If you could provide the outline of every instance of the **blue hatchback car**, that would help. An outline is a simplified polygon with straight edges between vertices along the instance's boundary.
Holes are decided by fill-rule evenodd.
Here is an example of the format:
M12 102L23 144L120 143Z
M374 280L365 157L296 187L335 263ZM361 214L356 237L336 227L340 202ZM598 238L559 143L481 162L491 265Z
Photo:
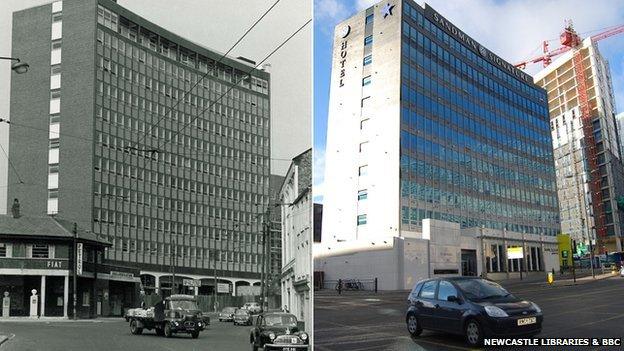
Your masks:
M535 303L517 298L495 282L477 277L448 277L422 280L415 285L408 298L408 309L406 315L407 328L412 337L416 337L420 335L423 329L440 331L454 334L463 335L470 346L476 346L481 345L485 337L506 336L528 336L540 333L543 319L542 311Z

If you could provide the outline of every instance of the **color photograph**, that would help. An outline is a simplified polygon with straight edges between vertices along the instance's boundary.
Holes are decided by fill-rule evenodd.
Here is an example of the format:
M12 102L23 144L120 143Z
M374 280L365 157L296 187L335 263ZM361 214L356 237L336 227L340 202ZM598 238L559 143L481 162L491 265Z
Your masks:
M476 348L573 350L621 348L624 317L620 293L624 287L623 252L624 197L622 155L624 116L616 108L624 103L623 60L624 5L615 1L343 1L315 0L314 47L314 200L323 211L314 245L315 350L467 350Z

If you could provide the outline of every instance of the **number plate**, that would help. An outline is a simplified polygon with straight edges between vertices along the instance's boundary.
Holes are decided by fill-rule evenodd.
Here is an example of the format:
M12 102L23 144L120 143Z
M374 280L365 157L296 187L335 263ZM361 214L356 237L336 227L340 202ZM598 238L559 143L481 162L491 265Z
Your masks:
M296 348L292 347L286 347L288 348L284 348L283 351L296 351Z
M536 322L536 317L530 317L528 318L522 318L517 320L517 325L520 326L524 325L535 324Z

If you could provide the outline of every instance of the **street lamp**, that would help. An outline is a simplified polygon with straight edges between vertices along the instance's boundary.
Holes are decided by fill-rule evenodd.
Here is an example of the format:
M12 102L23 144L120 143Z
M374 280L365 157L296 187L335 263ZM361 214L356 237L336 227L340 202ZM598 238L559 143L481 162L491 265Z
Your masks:
M5 57L0 57L0 59L5 60L7 60L16 61L16 62L12 64L11 69L17 73L18 74L26 73L28 70L29 66L26 62L22 62L19 58Z

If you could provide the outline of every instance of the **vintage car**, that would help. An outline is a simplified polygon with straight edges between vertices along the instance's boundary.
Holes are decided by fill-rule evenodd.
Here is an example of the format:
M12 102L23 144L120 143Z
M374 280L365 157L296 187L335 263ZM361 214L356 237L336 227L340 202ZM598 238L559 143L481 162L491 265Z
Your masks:
M252 317L249 311L241 308L242 309L236 309L235 313L234 314L233 321L234 325L245 325L247 326L252 324Z
M258 302L250 302L246 303L240 308L248 310L251 314L258 314L262 312L262 308Z
M233 321L234 317L234 314L237 308L235 307L226 307L222 309L222 310L218 315L218 320L221 322L226 321L224 322L229 322Z
M157 335L162 335L169 337L176 333L186 333L190 334L192 338L198 338L200 331L204 330L209 323L209 316L203 316L202 312L198 309L195 297L190 295L172 295L164 300L155 304L154 307L146 308L139 308L128 310L126 318L130 323L130 330L132 334L141 335L144 329L150 330L154 329Z
M257 316L255 320L255 326L250 335L250 342L252 345L252 350L256 351L261 348L266 351L271 350L293 351L304 350L308 350L309 340L308 334L298 329L296 317L292 314L280 312L267 312Z

